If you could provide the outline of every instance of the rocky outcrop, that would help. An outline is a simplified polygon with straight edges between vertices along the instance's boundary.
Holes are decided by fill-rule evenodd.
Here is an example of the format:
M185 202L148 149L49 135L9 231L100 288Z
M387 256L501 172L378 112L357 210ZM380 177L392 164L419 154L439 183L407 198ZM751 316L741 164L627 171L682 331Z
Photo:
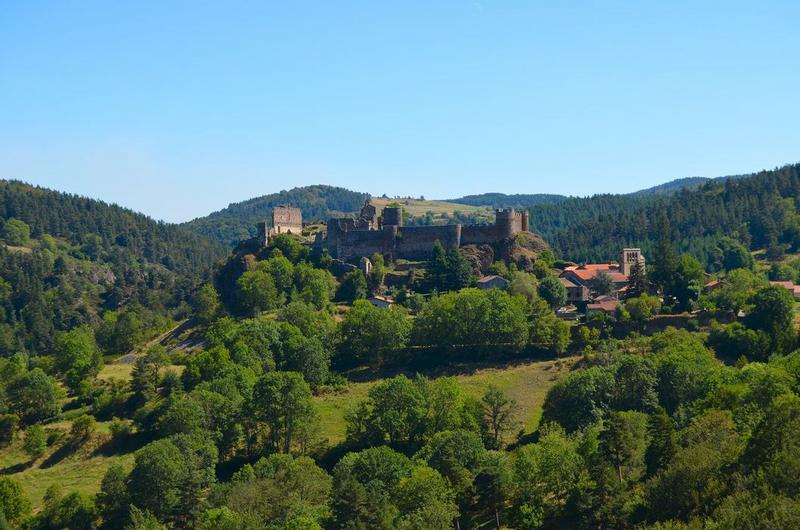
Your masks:
M501 242L499 252L499 258L507 262L516 264L519 269L528 271L532 270L533 264L544 250L549 250L548 244L538 235L532 232L525 231L520 232L509 238Z

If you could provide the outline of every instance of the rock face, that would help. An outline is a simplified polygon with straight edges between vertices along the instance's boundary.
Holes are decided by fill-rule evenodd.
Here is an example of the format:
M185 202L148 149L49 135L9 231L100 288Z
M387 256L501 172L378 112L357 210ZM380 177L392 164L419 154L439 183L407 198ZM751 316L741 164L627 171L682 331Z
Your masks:
M495 259L501 259L509 263L514 263L520 270L531 271L534 263L542 252L549 249L547 243L535 233L526 231L520 232L493 245L484 244L478 245L466 245L460 248L462 252L471 265L475 274L486 274L489 268Z
M515 263L519 269L528 271L532 270L533 264L543 251L549 250L548 244L538 235L532 232L525 231L517 234L501 243L499 257L504 260L511 263Z
M481 245L468 245L464 246L460 249L462 253L471 266L474 274L479 276L487 273L489 268L494 260L495 252L493 246L486 244Z

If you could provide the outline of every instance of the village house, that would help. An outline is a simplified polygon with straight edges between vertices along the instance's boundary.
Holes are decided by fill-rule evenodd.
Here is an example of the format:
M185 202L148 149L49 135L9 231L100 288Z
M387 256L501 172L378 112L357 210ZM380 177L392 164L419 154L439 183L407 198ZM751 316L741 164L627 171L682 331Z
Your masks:
M610 316L615 316L617 310L620 305L619 299L608 296L606 296L598 299L591 303L587 304L586 311L587 316L597 313L603 313Z
M769 284L773 286L779 286L784 288L788 290L793 296L796 300L800 300L800 285L796 285L791 281L770 281Z
M721 288L726 284L720 280L713 280L704 284L703 289L704 294L708 294Z
M639 248L624 248L620 254L620 261L597 264L587 264L575 265L566 267L560 276L561 281L567 290L569 303L588 303L591 299L592 283L601 272L607 274L613 284L616 297L624 293L627 289L630 275L635 263L639 263L644 271L645 259Z
M367 300L373 305L378 308L384 309L390 307L395 304L395 300L392 297L379 295L374 295Z
M501 276L493 275L489 275L481 278L477 281L477 288L486 290L496 288L506 290L509 286L509 281Z
M567 299L569 303L574 304L589 301L590 291L587 286L572 280L566 276L562 275L559 279L566 289L567 293Z

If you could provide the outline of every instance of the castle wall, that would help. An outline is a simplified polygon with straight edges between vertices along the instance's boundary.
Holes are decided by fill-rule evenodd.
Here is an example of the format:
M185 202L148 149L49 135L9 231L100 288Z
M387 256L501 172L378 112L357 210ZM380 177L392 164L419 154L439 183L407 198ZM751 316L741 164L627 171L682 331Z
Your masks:
M487 226L473 225L452 225L409 227L402 227L401 208L384 208L384 225L378 230L364 229L361 224L351 219L331 219L328 224L327 247L332 257L344 260L365 256L370 256L375 253L408 259L429 257L437 240L447 249L470 244L492 244L511 237L527 227L527 216L510 209L496 212L496 224Z
M396 243L394 257L399 258L425 258L429 257L437 240L447 249L461 246L462 225L454 225L411 227L405 227L400 230Z
M391 252L392 248L392 239L394 239L394 234L390 232L388 234L383 230L358 230L350 232L343 232L339 234L334 257L347 260L353 257L365 256L369 256L377 252L383 254Z
M474 244L493 244L503 237L499 235L501 232L496 225L488 225L484 226L478 225L468 225L462 227L461 244L463 245Z

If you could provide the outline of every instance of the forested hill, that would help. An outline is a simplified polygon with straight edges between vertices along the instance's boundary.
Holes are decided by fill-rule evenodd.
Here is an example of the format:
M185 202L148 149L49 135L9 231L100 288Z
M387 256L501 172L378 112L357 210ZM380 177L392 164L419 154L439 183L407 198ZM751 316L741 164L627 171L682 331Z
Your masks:
M104 350L109 353L123 353L140 341L161 330L182 311L197 285L217 260L228 254L224 245L201 237L179 226L157 222L141 214L99 201L36 187L17 181L0 181L0 230L3 240L0 244L0 355L23 351L33 354L47 354L59 332L85 326L95 331Z
M704 177L687 177L683 178L677 179L665 183L631 193L631 195L639 196L654 195L669 195L685 189L696 189L711 179Z
M552 204L558 204L571 199L580 198L554 194L515 194L493 193L474 194L455 199L448 200L448 202L476 206L491 206L496 208L505 207L530 208L537 206ZM623 195L624 196L644 197L654 195L670 195L686 189L695 189L714 179L706 177L685 177ZM753 175L736 175L732 176L718 177L719 180L744 178Z
M527 208L543 204L556 204L568 199L566 196L554 194L515 194L493 193L486 193L482 194L465 196L460 198L447 200L449 202L473 206L491 206L496 208L505 207L510 207Z
M744 177L710 180L696 189L684 189L670 195L603 195L586 198L573 198L554 205L542 205L531 208L531 227L547 241L558 256L575 261L585 261L614 259L622 247L628 245L641 246L646 253L651 251L656 236L657 222L662 214L669 220L673 239L683 251L689 252L705 263L711 261L719 236L733 236L754 249L771 245L777 248L800 245L800 222L793 199L800 197L800 163Z
M63 239L74 245L82 245L93 248L93 254L105 253L107 258L112 259L116 255L161 265L174 272L191 274L206 273L215 261L227 255L227 249L218 243L199 236L179 226L156 221L149 217L131 210L97 200L37 187L18 181L0 181L0 220L17 219L29 224L32 238L37 238L44 234Z
M186 227L201 235L229 244L251 237L255 234L255 224L268 218L274 206L287 205L301 208L304 220L325 219L330 216L357 212L370 195L366 193L359 193L342 188L324 185L312 185L312 186L300 187L254 198L241 202L231 204L226 208L204 217L195 219L185 224Z

